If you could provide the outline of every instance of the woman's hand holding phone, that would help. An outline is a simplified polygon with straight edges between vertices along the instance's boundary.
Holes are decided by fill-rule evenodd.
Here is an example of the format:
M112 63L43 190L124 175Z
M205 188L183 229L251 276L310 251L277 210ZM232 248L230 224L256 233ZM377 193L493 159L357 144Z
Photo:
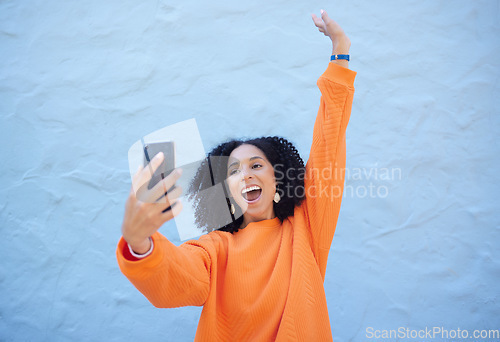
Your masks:
M178 168L148 191L147 186L153 174L162 163L164 157L163 153L158 153L146 167L140 167L134 176L132 181L133 183L125 207L125 212L122 227L122 234L124 239L131 247L133 251L139 254L144 254L151 248L149 237L155 233L163 224L178 215L182 209L182 204L179 199L183 190L179 187L172 188L183 172ZM138 188L137 192L133 190Z

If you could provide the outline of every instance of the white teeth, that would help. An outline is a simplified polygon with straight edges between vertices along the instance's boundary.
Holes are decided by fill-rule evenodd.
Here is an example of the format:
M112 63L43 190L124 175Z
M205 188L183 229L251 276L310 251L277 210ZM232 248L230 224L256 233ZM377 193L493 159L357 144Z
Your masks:
M257 186L253 186L246 188L242 190L242 194L244 194L250 191L257 190L261 190L261 188Z

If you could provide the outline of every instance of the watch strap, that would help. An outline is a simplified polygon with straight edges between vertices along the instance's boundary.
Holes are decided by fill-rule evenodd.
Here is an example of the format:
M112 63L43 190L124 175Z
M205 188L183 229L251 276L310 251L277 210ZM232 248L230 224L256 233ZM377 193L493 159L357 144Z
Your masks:
M338 60L345 60L349 61L350 59L350 55L346 54L335 54L331 56L331 61Z

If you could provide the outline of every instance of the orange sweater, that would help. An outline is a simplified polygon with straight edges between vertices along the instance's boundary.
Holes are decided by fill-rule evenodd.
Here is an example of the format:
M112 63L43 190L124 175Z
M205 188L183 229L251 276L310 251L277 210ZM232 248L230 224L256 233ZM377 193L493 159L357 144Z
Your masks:
M216 231L176 246L157 231L153 236L154 248L152 254L140 261L130 255L126 242L121 237L117 250L118 263L121 270L140 292L156 307L168 308L192 305L203 306L195 341L332 341L332 337L324 287L323 285L329 251L335 229L340 208L344 178L342 171L345 167L345 132L350 115L354 91L353 84L356 73L331 62L317 83L322 94L318 115L315 123L310 157L307 163L305 184L306 198L300 207L295 207L294 216L288 218L281 224L278 218L251 223L243 229L234 234Z

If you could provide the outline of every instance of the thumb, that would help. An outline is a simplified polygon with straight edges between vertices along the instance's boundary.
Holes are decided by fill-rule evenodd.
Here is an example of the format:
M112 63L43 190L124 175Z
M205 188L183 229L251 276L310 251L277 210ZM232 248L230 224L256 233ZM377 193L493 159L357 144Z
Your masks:
M343 33L343 31L339 24L334 20L330 18L325 10L321 10L321 15L322 19L325 24L329 33L335 35Z
M325 23L328 23L326 22L330 20L330 19L326 11L322 9L320 10L321 16L322 18Z

